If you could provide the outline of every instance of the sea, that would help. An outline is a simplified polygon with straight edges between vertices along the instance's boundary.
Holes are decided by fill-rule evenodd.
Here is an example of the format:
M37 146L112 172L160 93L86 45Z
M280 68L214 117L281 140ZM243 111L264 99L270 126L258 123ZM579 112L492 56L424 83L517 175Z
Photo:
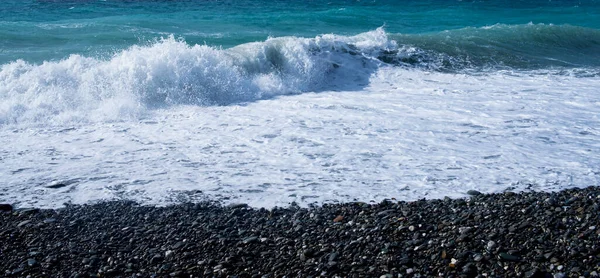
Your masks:
M485 193L559 190L600 185L600 0L469 1L437 0L5 0L0 3L0 202L22 207L58 208L70 204L85 204L113 200L129 200L145 205L166 205L187 202L245 203L255 207L313 206L328 203L398 201L465 196L470 189Z

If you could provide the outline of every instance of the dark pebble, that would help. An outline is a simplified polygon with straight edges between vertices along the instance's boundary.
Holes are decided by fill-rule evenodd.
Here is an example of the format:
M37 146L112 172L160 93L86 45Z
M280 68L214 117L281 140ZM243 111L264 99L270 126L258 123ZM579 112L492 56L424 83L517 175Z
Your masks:
M482 193L476 190L468 190L467 193L468 195L475 196L482 195Z
M508 253L501 252L498 256L500 260L506 261L517 262L521 260L521 258L517 256L513 255L512 255Z
M339 253L333 252L329 254L329 259L328 257L329 262L333 262L337 260L338 256L338 254Z
M46 218L48 219L44 219L43 222L46 223L52 223L56 221L56 219L52 218Z
M293 205L284 208L258 209L239 204L224 206L209 203L183 204L161 207L140 206L131 202L109 202L90 205L71 205L55 210L29 209L0 214L0 276L15 277L179 277L387 277L519 277L599 276L600 248L598 241L600 187L589 187L550 193L537 192L472 195L469 199L422 200L411 202L399 202L328 204L306 208Z
M37 213L40 211L38 208L26 208L22 209L19 209L18 212L21 215L29 215Z
M31 223L33 221L29 220L25 220L20 222L17 224L17 227L22 227L27 225Z
M172 248L175 249L179 249L183 247L184 245L185 247L185 243L183 242L176 242L178 243L174 244Z
M543 271L540 270L536 268L532 269L532 270L525 272L524 277L527 278L553 278L553 275L550 273Z
M27 265L31 267L37 265L38 263L35 259L31 258L27 260Z
M8 204L0 204L0 211L5 212L9 212L13 210L13 209L12 205Z
M247 244L251 243L256 242L258 241L258 237L254 236L250 237L248 237L244 239L243 238L243 243L246 244Z
M462 268L462 272L468 276L469 277L473 277L477 276L478 270L475 264L471 263L466 263Z
M244 208L249 206L247 204L239 203L233 203L235 204L231 204L226 207L233 209L238 208Z
M152 265L162 262L164 258L163 257L159 255L156 255L152 257L150 261L150 264L154 264Z

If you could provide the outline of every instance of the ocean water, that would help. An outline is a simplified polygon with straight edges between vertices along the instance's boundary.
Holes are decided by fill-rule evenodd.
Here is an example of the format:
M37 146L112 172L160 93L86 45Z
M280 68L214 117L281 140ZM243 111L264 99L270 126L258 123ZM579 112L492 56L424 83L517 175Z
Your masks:
M596 1L324 1L76 0L8 0L0 4L0 203L53 208L68 203L85 203L106 200L129 200L156 205L209 200L266 207L354 201L377 202L384 199L411 200L424 198L463 197L470 188L487 193L507 191L554 190L600 184L600 3Z

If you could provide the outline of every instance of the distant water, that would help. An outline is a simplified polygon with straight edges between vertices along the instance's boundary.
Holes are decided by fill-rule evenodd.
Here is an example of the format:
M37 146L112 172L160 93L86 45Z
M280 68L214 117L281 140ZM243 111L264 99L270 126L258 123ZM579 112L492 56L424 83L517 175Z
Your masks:
M379 201L386 198L409 200L418 198L461 197L469 188L491 193L507 190L550 190L598 185L600 171L600 3L593 1L113 1L7 0L0 5L0 189L0 201L25 206L56 207L66 202L82 203L107 199L129 199L155 205L208 199L264 206L349 201Z

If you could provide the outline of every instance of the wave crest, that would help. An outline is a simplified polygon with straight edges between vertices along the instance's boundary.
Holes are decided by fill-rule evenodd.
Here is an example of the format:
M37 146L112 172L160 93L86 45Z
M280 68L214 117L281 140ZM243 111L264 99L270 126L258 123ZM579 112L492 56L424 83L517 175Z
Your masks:
M354 36L325 35L310 39L293 37L271 38L263 42L245 44L229 49L221 49L204 45L190 45L171 36L148 46L134 46L118 53L106 60L73 55L64 60L36 65L18 61L3 65L0 71L0 123L118 120L124 117L136 117L150 109L162 108L174 105L224 105L261 99L282 95L340 87L349 88L365 84L365 80L381 61L376 60L377 53L395 47L395 42L389 41L383 28L372 31Z
M225 105L305 92L328 90L360 90L369 83L370 75L382 66L456 73L483 72L487 70L553 70L559 74L577 69L576 75L586 77L599 75L600 31L580 27L537 24L520 25L497 25L480 28L468 28L431 34L388 34L381 28L354 36L345 36L330 34L309 38L287 37L270 38L262 42L247 43L228 49L224 49L203 45L189 45L184 41L171 36L145 46L136 45L107 59L102 59L72 55L64 60L34 64L18 61L3 65L0 70L0 124L120 120L124 118L138 118L153 109L165 108L174 105Z

